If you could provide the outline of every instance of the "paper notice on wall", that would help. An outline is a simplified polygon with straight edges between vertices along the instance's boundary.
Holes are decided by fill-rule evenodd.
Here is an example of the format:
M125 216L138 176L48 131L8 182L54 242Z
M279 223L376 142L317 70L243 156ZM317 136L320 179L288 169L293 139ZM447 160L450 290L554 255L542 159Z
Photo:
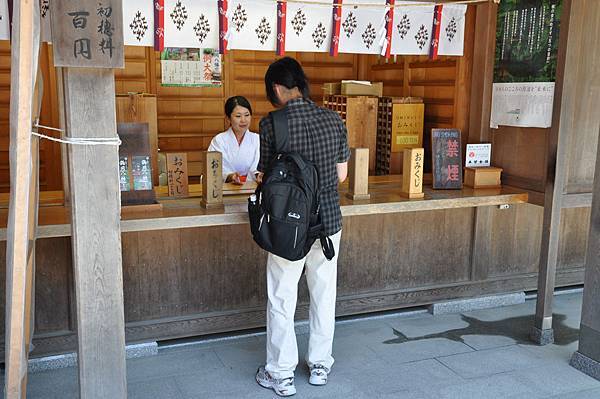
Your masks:
M524 83L493 83L492 108L490 126L492 128L496 128L500 125L523 127L531 127L546 128L551 127L554 90L555 82L526 82Z
M161 54L161 80L162 86L201 87L218 87L222 85L221 76L222 62L221 57L216 49L175 48L166 48Z
M0 40L10 40L10 25L9 21L8 2L5 0L0 0Z

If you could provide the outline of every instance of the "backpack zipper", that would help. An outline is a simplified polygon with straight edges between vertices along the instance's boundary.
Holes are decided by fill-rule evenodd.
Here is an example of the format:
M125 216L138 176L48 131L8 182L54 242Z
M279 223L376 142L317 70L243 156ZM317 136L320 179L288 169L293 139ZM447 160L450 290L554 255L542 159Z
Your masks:
M298 226L296 226L295 231L294 246L293 246L295 249L297 242L297 236L298 230Z
M265 216L264 213L261 217L258 230L260 231L261 228L263 223L264 217Z

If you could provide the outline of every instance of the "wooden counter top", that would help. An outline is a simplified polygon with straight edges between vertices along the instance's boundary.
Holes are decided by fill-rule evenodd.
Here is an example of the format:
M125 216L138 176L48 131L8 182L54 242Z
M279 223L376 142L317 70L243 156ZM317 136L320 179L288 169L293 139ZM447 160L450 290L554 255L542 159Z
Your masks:
M525 191L508 187L493 189L434 190L425 186L425 198L408 200L400 195L401 176L371 176L369 186L370 200L353 201L344 196L348 189L347 184L340 185L340 194L342 215L347 216L420 211L524 203L528 202L528 195ZM200 207L198 197L179 199L158 198L163 206L161 211L145 212L130 211L122 217L121 228L122 232L187 228L248 223L246 203L248 194L224 196L224 207L219 209L204 209ZM52 201L42 201L39 214L38 238L71 236L70 215L69 208L59 205L51 206ZM8 209L0 209L0 222L4 227L7 223ZM0 240L6 240L6 228L0 228ZM55 202L61 196L55 193L49 196Z

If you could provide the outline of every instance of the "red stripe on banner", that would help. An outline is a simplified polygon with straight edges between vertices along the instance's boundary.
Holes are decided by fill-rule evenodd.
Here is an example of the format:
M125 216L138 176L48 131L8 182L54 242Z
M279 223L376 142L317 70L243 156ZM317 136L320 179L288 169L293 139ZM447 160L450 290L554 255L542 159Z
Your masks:
M434 60L438 58L438 53L441 25L442 9L443 5L436 5L434 9L433 24L432 33L432 37L429 55L429 58Z
M279 56L285 55L286 24L287 2L278 1L277 6L277 50L276 54Z
M391 46L393 33L393 29L394 11L395 0L387 0L387 4L391 7L388 10L386 19L387 19L386 33L387 45L385 54L385 58L390 58L391 52Z
M330 56L337 56L338 54L340 35L341 26L342 6L342 0L333 0L332 21L332 35L330 47Z
M218 0L219 24L219 54L227 54L227 40L226 36L228 31L228 20L227 16L228 4L228 0Z
M154 0L154 49L157 51L163 51L164 49L164 0Z

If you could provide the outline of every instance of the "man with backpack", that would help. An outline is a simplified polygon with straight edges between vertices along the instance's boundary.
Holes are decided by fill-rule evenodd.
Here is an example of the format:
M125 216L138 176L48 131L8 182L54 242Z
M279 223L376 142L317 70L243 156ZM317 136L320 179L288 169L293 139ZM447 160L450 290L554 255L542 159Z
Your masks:
M310 334L306 361L310 371L309 383L316 385L325 385L334 360L332 354L335 320L337 269L342 223L337 186L347 177L347 162L350 156L345 125L337 113L317 106L310 98L308 81L300 64L292 58L286 57L271 63L265 76L266 93L270 102L279 109L277 117L270 115L260 121L260 159L258 170L263 173L265 186L279 178L281 182L289 180L296 170L311 170L308 165L317 171L316 209L306 210L293 199L299 196L290 192L283 205L275 204L277 198L272 199L272 208L281 207L283 217L263 213L253 228L255 239L265 223L277 221L284 228L286 223L293 227L295 219L305 218L305 212L319 219L320 240L310 239L310 232L305 256L296 261L298 256L285 258L270 252L267 261L267 286L268 294L267 317L267 354L266 365L257 369L256 380L261 386L273 389L279 396L290 396L296 393L294 382L294 371L299 360L294 325L298 282L305 269L310 296L309 320ZM288 172L280 167L274 171L270 169L285 153L297 168ZM288 246L296 246L299 224L296 224L294 238ZM295 206L302 210L293 210ZM299 182L307 186L311 184Z

